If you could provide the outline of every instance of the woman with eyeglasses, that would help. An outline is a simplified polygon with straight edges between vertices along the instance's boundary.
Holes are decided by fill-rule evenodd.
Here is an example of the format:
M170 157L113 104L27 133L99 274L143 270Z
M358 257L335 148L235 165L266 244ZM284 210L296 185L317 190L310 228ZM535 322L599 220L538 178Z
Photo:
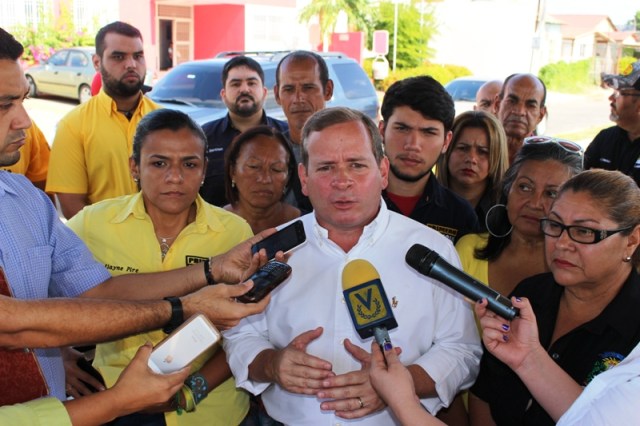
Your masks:
M479 220L482 230L486 231L485 225L485 216L490 207L496 204L500 195L498 186L508 167L508 150L505 133L502 125L493 114L482 111L468 111L457 116L452 127L453 136L451 143L445 154L440 157L437 163L436 173L439 182L468 201L475 210Z
M510 322L484 309L486 301L476 307L483 329L483 342L486 350L481 362L480 375L471 390L473 396L470 400L472 424L515 424L552 425L560 418L588 384L601 373L615 366L625 359L640 341L640 279L635 269L640 260L640 190L632 179L617 171L588 170L570 179L562 187L541 225L544 234L545 258L551 272L533 276L519 284L513 292L515 306L521 308L521 316ZM640 389L639 370L625 367L598 380L597 385L589 387L581 399L598 397L569 411L564 418L570 424L639 424L629 417L630 412L637 412L636 402L628 392L635 388L636 399ZM585 408L590 406L608 414L604 417ZM609 380L617 385L603 392ZM627 392L620 391L617 386L629 386Z
M296 173L293 153L281 133L267 126L258 126L244 132L236 137L226 152L225 163L225 186L226 196L230 203L223 208L244 218L250 225L254 233L283 224L300 216L300 210L284 201L284 197L288 189L288 184L292 175Z

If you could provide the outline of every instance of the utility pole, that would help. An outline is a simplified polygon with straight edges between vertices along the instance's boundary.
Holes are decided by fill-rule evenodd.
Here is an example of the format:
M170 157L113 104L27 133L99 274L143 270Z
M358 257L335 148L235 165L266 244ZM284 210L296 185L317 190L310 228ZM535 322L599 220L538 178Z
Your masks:
M394 71L396 70L397 48L397 42L398 20L398 6L399 0L394 0L394 24L393 47L393 65L392 70Z

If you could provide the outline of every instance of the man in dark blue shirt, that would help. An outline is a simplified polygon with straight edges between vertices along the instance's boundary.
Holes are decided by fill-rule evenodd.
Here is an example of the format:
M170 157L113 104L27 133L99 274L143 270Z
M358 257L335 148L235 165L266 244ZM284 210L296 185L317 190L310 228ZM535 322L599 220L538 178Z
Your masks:
M423 76L406 79L396 82L386 92L381 109L383 120L378 124L384 139L385 151L390 163L389 183L383 195L389 209L403 214L436 230L450 239L455 243L460 237L468 233L477 232L479 228L477 216L468 202L448 189L440 185L431 171L440 155L446 152L452 138L451 130L455 114L453 100L440 83L430 77Z
M221 97L228 109L228 114L222 118L206 123L203 128L208 140L207 158L208 162L206 176L200 193L207 202L219 206L225 206L228 202L225 196L224 181L224 154L233 139L242 132L258 125L265 124L281 132L288 130L287 123L267 116L263 108L267 93L267 89L264 85L264 73L259 63L253 59L245 56L236 56L226 63L222 72L222 84Z
M632 177L640 187L640 61L635 61L622 75L603 75L602 79L604 84L611 88L613 92L609 98L611 109L610 119L615 122L615 126L602 130L589 145L584 155L584 169L599 168L607 170L618 170Z

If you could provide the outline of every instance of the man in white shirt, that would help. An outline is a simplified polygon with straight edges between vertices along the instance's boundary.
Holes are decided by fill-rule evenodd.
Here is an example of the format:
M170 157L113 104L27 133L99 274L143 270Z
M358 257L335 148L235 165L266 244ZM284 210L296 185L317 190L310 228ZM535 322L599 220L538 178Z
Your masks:
M388 181L389 163L383 152L381 136L374 123L362 113L346 108L331 108L315 113L304 125L302 158L299 173L303 191L310 199L315 211L302 218L307 237L306 244L291 254L292 277L273 293L271 304L264 313L247 319L225 334L225 350L238 385L255 394L260 393L269 415L282 423L301 425L335 424L343 419L359 419L360 424L379 425L394 424L394 419L369 382L370 342L359 337L350 318L343 296L341 276L344 266L352 260L360 258L369 261L378 271L399 326L390 331L391 341L402 348L401 360L410 370L422 403L432 413L449 404L458 391L471 385L477 374L481 349L471 309L462 298L441 284L419 275L403 261L407 250L416 242L427 245L440 253L443 258L458 267L459 259L450 241L427 227L387 209L380 196Z

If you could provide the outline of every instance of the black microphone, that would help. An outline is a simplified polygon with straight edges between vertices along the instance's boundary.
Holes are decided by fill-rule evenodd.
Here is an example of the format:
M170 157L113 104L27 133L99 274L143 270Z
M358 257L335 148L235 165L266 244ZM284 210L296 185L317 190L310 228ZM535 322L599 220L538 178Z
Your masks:
M509 299L460 270L450 264L441 258L439 254L426 247L419 244L414 244L407 253L405 259L408 265L415 269L422 274L435 279L439 281L470 299L476 301L483 299L488 299L488 309L506 319L511 320L519 315L519 309L513 306Z
M344 298L356 330L361 338L365 339L373 335L383 350L390 350L392 346L388 331L398 326L381 282L379 274L370 262L362 259L355 259L345 265L342 275L342 285Z

